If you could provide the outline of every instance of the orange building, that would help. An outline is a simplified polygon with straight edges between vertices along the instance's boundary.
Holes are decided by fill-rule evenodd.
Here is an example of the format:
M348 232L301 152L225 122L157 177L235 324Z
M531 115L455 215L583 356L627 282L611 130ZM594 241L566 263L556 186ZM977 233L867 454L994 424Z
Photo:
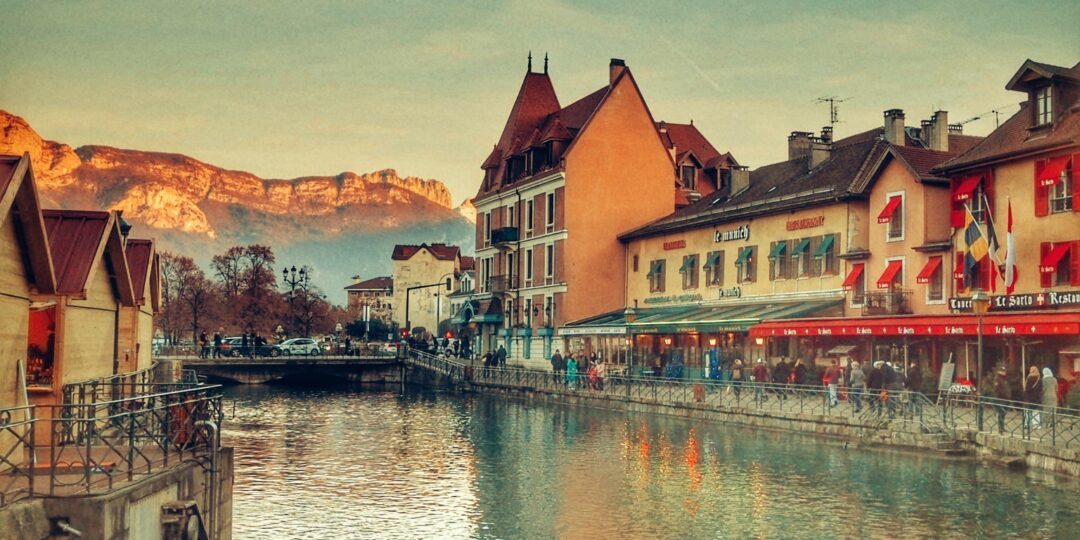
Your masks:
M608 82L596 91L562 108L547 72L533 73L530 65L497 144L483 164L484 177L474 201L477 211L477 292L454 318L475 327L479 338L478 353L504 345L512 361L544 367L555 346L555 329L570 321L624 305L625 275L609 271L612 261L622 260L624 250L616 238L617 233L665 216L677 206L724 187L735 160L716 151L692 125L656 123L629 68L620 59L611 59Z

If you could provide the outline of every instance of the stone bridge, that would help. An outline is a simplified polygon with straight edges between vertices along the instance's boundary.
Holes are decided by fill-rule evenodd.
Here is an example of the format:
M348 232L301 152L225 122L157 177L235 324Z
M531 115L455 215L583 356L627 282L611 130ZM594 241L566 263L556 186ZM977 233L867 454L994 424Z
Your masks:
M276 381L297 380L326 382L333 381L368 383L400 383L402 365L394 356L314 356L310 357L273 357L201 359L197 357L182 358L184 369L191 369L211 382L231 384L262 384Z

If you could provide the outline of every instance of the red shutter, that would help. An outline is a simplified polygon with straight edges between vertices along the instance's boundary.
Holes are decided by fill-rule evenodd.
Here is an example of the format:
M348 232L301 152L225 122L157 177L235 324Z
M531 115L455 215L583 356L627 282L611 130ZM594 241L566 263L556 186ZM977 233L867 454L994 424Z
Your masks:
M1035 163L1034 190L1034 195L1035 199L1034 203L1035 213L1035 217L1041 217L1049 215L1049 187L1039 186L1038 176L1042 169L1046 164L1046 160L1039 160Z
M964 270L965 256L965 252L956 252L956 263L954 269L954 276L956 291L958 294L965 289Z
M1042 273L1036 265L1035 270L1039 273L1040 279L1040 286L1044 288L1048 288L1052 286L1052 273ZM1039 265L1043 261L1052 248L1052 244L1049 242L1042 242L1040 245Z
M1071 184L1072 194L1073 212L1080 212L1080 184L1080 158L1080 153L1073 155L1071 176L1072 186Z
M1070 277L1071 285L1075 286L1080 285L1080 240L1074 240L1070 249Z
M964 202L952 201L952 208L950 214L950 220L951 226L955 229L962 229L965 225L965 213L963 208Z

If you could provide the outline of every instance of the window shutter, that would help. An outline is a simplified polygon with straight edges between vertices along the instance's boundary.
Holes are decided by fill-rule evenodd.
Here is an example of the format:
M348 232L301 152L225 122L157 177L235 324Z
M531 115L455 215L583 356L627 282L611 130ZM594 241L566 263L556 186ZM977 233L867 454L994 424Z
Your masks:
M1043 217L1049 215L1049 187L1044 187L1039 185L1038 177L1046 163L1046 160L1037 160L1035 166L1035 175L1033 180L1035 192L1034 194L1035 198L1034 205L1036 217Z
M1070 279L1071 285L1076 286L1080 285L1080 240L1074 240L1070 249Z
M954 270L954 277L956 290L958 294L965 289L964 268L965 256L965 252L956 252L956 260Z
M963 202L954 202L952 204L952 209L950 213L950 218L951 226L955 229L962 229L965 224L965 214L963 208Z
M1080 184L1080 158L1080 153L1073 155L1072 164L1072 175L1071 179L1072 183L1072 208L1073 212L1080 212Z
M1046 256L1052 250L1052 243L1048 242L1044 242L1040 244L1040 254L1039 259L1036 264L1036 269L1039 273L1040 279L1040 286L1044 288L1048 288L1052 286L1052 273L1044 273L1038 270Z

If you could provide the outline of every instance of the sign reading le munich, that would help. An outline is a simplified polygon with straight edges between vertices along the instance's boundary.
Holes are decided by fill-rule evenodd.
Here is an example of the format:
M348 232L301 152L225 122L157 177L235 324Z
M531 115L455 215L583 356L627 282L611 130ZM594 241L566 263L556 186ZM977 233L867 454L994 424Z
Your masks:
M714 242L716 243L735 240L749 240L750 230L749 225L742 225L744 226L725 231L714 231Z
M1059 292L1052 291L1043 293L1019 294L1006 296L1002 295L995 295L990 297L990 311L1024 310L1080 306L1080 291L1065 291ZM971 311L972 307L970 297L951 297L949 301L949 308L954 311Z

